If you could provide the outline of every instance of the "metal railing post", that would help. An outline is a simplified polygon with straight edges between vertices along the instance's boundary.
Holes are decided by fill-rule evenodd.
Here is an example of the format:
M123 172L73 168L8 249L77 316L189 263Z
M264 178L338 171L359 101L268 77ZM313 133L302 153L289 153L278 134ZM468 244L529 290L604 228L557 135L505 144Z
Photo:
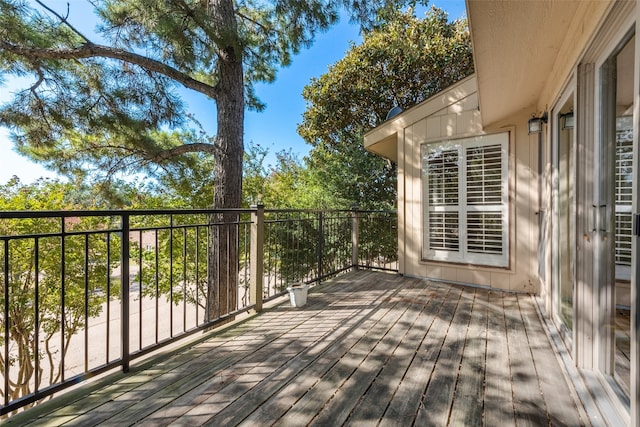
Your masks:
M129 300L130 288L129 264L130 248L129 238L130 228L130 218L128 214L121 215L122 227L121 256L120 262L121 266L121 329L122 369L125 373L129 371L130 359L129 340L130 324L129 320L130 308Z
M260 204L258 205L252 205L250 209L254 209L251 214L251 228L250 251L250 301L254 304L256 313L262 311L263 293L264 261L264 205Z
M323 213L321 210L318 214L318 232L317 251L318 273L318 283L320 283L323 275L323 269L322 265L323 263L324 241L324 237L323 224L324 218Z
M352 247L352 266L355 270L359 270L359 217L358 210L357 206L354 206L351 213L352 219L351 235Z

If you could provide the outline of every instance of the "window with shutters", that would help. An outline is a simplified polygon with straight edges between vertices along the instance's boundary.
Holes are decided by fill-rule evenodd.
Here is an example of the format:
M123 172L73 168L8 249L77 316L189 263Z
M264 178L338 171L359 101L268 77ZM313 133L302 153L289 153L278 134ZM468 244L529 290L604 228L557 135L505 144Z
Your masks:
M433 260L508 267L508 133L423 144L421 148L424 203L424 241L423 258Z

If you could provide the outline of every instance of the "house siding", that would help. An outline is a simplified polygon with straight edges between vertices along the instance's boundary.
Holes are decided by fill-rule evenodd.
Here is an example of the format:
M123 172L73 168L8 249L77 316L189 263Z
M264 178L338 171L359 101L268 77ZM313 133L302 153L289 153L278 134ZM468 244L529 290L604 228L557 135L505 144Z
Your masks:
M531 167L537 164L537 148L530 146L526 129L519 129L507 123L483 131L477 93L473 79L474 87L461 97L455 98L456 86L450 89L450 96L445 92L436 101L440 103L442 99L455 100L446 105L438 104L442 108L437 109L427 101L418 107L426 113L423 117L407 125L399 132L404 137L398 138L399 188L400 242L401 272L406 275L521 292L538 292L536 253L537 249L537 215L530 213L534 203L537 207L537 188L529 188L528 182L537 181L537 172ZM501 268L467 264L427 261L422 256L424 243L422 186L420 149L422 144L449 139L455 139L501 132L510 132L509 163L509 251L509 268ZM527 119L524 112L520 122ZM515 141L523 141L520 148Z

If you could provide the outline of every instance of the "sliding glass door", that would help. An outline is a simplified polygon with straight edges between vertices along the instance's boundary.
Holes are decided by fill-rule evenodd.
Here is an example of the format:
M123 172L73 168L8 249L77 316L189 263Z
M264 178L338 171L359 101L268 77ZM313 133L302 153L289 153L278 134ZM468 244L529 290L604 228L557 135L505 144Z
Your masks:
M600 309L598 350L599 368L605 375L614 378L626 394L630 394L630 273L634 260L631 255L632 221L633 144L634 66L635 36L631 33L600 66L600 102L599 125L600 133L596 149L597 161L594 211L596 234L596 261L594 265L594 275L597 285Z
M559 105L554 111L553 130L554 135L552 155L553 161L553 213L553 258L552 267L554 319L567 342L572 338L574 310L575 262L576 235L575 230L575 210L576 156L574 130L574 92L569 92L564 96Z

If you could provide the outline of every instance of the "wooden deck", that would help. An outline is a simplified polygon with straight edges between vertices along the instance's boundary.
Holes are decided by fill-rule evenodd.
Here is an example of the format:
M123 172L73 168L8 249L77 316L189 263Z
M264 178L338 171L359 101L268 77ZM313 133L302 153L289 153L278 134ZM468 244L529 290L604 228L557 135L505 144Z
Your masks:
M576 402L536 313L533 297L435 283L383 273L353 272L312 290L307 306L297 310L284 303L232 327L156 359L126 375L115 374L109 383L91 384L32 409L8 422L23 425L98 425L216 425L375 425L420 426L469 425L504 426L517 425L583 425L589 422Z

